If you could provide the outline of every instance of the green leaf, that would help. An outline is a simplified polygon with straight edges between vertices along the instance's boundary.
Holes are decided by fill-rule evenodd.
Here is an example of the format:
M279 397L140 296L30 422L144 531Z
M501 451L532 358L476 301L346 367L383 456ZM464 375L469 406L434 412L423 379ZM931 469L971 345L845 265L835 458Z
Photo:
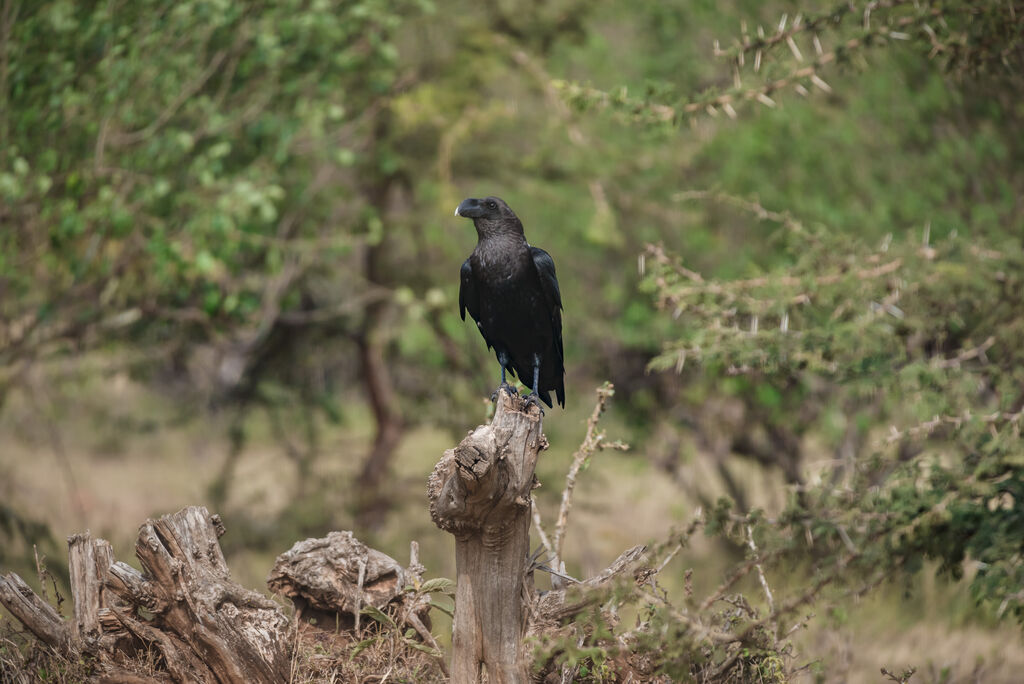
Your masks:
M355 657L364 650L382 638L379 636L375 636L361 641L353 647L350 653L350 659Z
M443 654L439 651L427 645L412 639L403 636L403 642L412 648L428 654L436 658L442 658Z
M365 615L384 625L394 628L398 627L391 617L379 609L373 606L367 604L360 612Z
M454 604L449 602L446 603L436 599L431 599L429 603L431 607L435 608L450 617L454 617Z
M453 580L442 577L437 578L433 578L424 582L420 587L419 591L422 593L441 592L448 594L452 594L455 590L456 584Z

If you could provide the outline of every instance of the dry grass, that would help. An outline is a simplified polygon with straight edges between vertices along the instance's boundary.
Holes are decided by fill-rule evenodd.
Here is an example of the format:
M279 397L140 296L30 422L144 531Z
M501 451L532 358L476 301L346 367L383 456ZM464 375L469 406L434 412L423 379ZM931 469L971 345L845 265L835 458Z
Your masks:
M416 648L395 629L371 625L362 629L358 637L348 632L329 632L302 623L292 642L293 657L290 684L373 682L416 683L437 682L445 679L436 658ZM0 620L0 684L79 684L86 681L153 682L167 681L167 674L161 670L157 657L150 651L140 652L134 659L120 663L116 671L101 668L88 656L69 657L58 653L20 632L6 617Z
M347 633L332 633L304 626L295 637L292 684L350 682L436 682L446 680L436 659L410 645L396 629L379 629L372 627L361 631L359 638Z

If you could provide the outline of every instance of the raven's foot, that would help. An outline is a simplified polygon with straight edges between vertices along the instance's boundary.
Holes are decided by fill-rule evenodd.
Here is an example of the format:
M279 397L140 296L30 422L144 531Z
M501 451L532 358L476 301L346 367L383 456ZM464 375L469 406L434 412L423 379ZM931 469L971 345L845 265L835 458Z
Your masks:
M499 386L494 392L491 396L491 401L496 403L498 396L499 392L503 390L507 392L510 396L518 396L518 392L515 387L503 381Z
M539 397L536 393L532 392L524 397L524 401L529 405L530 404L536 405L539 409L542 416L546 415L545 414L544 407Z

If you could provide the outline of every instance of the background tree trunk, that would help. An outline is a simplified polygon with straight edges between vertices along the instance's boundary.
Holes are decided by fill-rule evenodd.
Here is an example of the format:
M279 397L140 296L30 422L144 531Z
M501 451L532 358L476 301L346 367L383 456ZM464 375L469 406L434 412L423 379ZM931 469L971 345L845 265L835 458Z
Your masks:
M478 682L483 667L490 683L518 683L528 681L528 664L521 645L526 628L526 603L533 589L525 581L531 517L531 492L536 482L534 472L539 452L548 446L542 432L542 415L539 407L499 390L493 421L469 434L458 446L445 452L428 481L431 515L436 525L456 536L457 579L451 675L452 684Z

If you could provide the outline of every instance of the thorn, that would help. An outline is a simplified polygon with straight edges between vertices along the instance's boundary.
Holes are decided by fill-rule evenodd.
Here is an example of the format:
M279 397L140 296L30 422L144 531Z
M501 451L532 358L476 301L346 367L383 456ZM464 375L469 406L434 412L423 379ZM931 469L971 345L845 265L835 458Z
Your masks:
M797 46L795 41L792 36L787 36L786 42L794 56L797 61L804 61L801 53Z
M813 84L822 90L827 93L832 93L832 88L822 79L816 74L812 74L810 78Z

